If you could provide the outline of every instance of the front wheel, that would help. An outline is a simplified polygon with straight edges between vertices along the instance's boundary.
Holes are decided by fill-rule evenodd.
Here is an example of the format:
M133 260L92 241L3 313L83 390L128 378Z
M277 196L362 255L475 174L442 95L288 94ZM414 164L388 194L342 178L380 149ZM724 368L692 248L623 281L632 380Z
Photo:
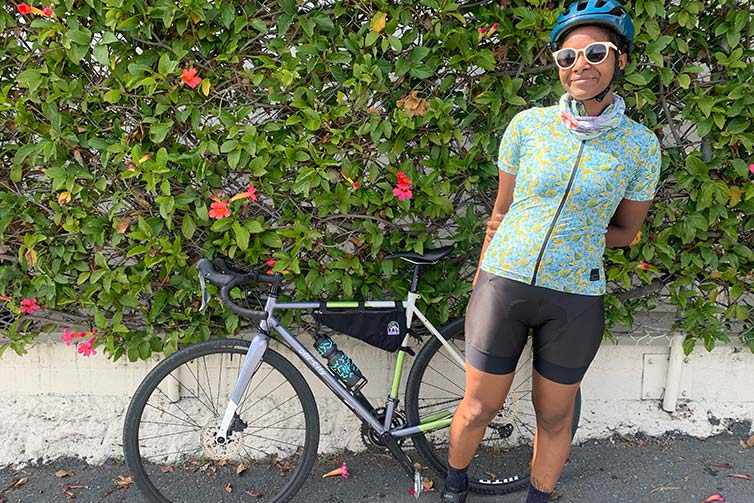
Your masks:
M469 470L469 480L471 491L495 494L511 492L528 487L535 429L535 417L532 403L531 352L527 347L519 362L514 381L504 405L487 429ZM411 368L406 385L406 411L408 423L412 425L421 424L422 418L452 414L463 397L465 386L465 368L460 367L437 338L430 335L431 339L424 345ZM447 472L448 438L449 428L424 432L413 437L414 446L430 468L444 478ZM443 336L460 355L464 356L464 318L446 324L440 331ZM581 398L580 389L576 396L572 426L572 436L576 432L580 416Z
M218 443L216 435L249 346L249 341L225 339L207 341L187 347L166 358L149 373L132 398L125 420L123 441L126 461L137 485L148 501L163 503L247 502L283 503L289 500L303 484L315 460L319 436L319 417L312 392L298 370L280 354L268 349L240 401L226 440Z

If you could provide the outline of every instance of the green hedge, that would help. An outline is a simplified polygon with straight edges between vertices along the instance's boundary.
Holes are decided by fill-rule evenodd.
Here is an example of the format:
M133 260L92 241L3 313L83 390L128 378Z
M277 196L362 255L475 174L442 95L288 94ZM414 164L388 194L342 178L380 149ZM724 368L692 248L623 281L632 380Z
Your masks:
M0 14L0 290L10 314L0 349L21 351L46 324L99 329L97 345L116 358L124 354L133 360L239 328L239 320L214 302L209 312L198 312L198 286L192 265L202 256L228 255L240 263L290 273L289 298L373 297L406 293L406 267L381 259L386 253L456 243L454 259L427 272L421 299L437 323L462 312L497 184L495 157L500 134L515 113L530 106L555 104L562 90L547 50L548 35L562 3L540 1L464 2L425 0L412 3L341 1L323 3L183 0L65 0L52 5L53 15L23 14L7 2ZM754 350L752 321L754 205L754 133L750 124L754 111L751 5L735 1L675 2L640 0L629 4L637 23L637 44L622 85L630 114L660 135L664 150L662 185L638 246L609 251L609 322L631 323L634 313L662 301L680 308L689 352L698 340L708 348L736 333ZM228 202L229 218L211 218L213 198L223 202L252 186L255 196ZM21 298L36 298L43 309L31 315L18 316ZM410 179L411 198L396 197L400 172Z

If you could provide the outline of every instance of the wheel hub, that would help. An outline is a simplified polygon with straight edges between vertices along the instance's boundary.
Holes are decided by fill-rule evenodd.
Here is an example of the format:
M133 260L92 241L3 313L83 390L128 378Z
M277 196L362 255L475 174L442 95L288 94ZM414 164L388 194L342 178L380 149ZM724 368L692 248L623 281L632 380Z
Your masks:
M221 417L215 417L208 422L201 430L201 443L204 454L207 458L214 460L220 460L237 459L241 458L243 451L243 435L241 431L234 431L233 427L224 438L218 439L217 436L220 431Z

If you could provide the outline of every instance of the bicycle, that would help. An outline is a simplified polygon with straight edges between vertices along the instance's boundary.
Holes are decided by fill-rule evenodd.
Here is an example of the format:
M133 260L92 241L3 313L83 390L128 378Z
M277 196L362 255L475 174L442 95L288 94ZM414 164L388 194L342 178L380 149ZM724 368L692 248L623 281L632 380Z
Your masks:
M411 458L404 445L409 437L420 459L443 479L446 473L447 431L455 408L464 394L464 318L454 320L437 329L416 306L421 269L444 259L454 248L450 246L418 253L407 252L388 255L384 259L402 259L414 265L411 285L405 301L332 302L278 302L283 275L233 270L221 259L198 261L203 309L210 298L205 282L218 286L223 304L245 319L259 321L253 340L213 339L182 348L152 368L133 396L126 415L123 438L126 461L138 488L150 501L165 503L196 501L260 501L282 503L294 496L308 477L318 452L319 418L315 399L303 375L284 355L269 347L273 331L277 341L291 351L362 421L362 438L391 453L413 482L418 495L422 490L421 464ZM281 323L275 312L290 310L313 312L317 320L328 322L322 313L328 310L356 323L361 313L390 313L405 317L405 331L400 333L393 379L384 407L375 408L361 392L362 378L348 366L349 358L324 363ZM523 372L518 375L504 406L485 434L470 471L470 485L473 492L506 493L528 486L534 427L530 379ZM413 354L409 343L425 334L429 336L410 367L405 390L405 414L398 410L400 385L407 354ZM247 289L252 285L267 285L263 310L241 307L245 295L231 294L237 287ZM580 393L576 397L572 434L577 430L580 412Z

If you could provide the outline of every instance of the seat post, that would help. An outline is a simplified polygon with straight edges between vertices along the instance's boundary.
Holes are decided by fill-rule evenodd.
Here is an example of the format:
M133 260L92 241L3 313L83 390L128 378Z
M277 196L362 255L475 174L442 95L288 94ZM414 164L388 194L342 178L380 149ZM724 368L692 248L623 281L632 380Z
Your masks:
M410 288L410 293L418 293L418 286L421 274L422 264L415 264L414 269L412 281Z

